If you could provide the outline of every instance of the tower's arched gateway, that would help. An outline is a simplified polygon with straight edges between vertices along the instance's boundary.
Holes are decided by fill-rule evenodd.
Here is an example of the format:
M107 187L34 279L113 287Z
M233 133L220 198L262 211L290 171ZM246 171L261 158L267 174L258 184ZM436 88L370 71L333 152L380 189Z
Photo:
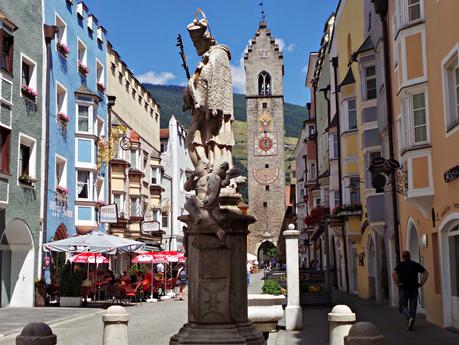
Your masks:
M248 252L257 255L257 250L263 242L270 241L276 246L281 232L285 211L284 141L283 74L284 74L283 55L267 27L266 22L261 21L255 36L251 41L244 59L246 75L246 89L248 145L248 169L249 213L257 217L257 222L250 226L250 234L248 240Z

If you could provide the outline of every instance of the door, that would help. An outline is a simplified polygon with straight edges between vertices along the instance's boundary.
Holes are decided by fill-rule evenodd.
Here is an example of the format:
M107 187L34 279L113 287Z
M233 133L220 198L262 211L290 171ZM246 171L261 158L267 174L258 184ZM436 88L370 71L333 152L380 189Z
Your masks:
M352 274L353 290L356 295L358 292L358 270L357 272L358 266L358 256L356 246L355 248L355 244L352 249Z
M448 240L449 244L450 269L451 291L450 301L452 310L452 322L454 327L459 328L459 227L455 227L454 231L450 232Z
M412 260L424 266L423 259L421 255L421 250L417 233L416 228L411 224L410 228L409 239L409 245L408 249L410 252ZM425 307L424 288L420 288L419 293L419 297L420 303L418 304L418 308L417 313L425 313Z

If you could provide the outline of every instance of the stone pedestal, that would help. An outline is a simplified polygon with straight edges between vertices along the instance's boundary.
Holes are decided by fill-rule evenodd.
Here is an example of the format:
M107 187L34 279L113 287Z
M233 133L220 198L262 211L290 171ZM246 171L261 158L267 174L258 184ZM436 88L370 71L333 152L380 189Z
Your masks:
M128 329L129 315L124 307L118 306L110 306L105 312L102 317L104 325L103 334L103 338L102 345L128 345Z
M189 215L178 218L187 224L186 238L187 272L189 280L188 295L188 322L170 340L170 345L189 344L225 344L262 345L266 343L262 334L256 330L248 318L246 270L246 260L247 256L246 241L248 230L248 225L255 221L254 217L242 214L238 211L231 209L222 209L219 225L205 218L195 225ZM222 240L216 235L224 231Z
M349 331L356 320L356 316L348 306L344 305L336 305L328 315L328 318L330 326L330 345L344 345L344 337L348 335Z
M284 231L283 234L286 240L286 249L285 247L286 255L287 277L287 291L288 303L285 310L286 324L286 330L302 330L302 309L300 305L299 278L299 267L298 244L298 237L300 232L294 229L294 227L291 223L288 227L289 230Z

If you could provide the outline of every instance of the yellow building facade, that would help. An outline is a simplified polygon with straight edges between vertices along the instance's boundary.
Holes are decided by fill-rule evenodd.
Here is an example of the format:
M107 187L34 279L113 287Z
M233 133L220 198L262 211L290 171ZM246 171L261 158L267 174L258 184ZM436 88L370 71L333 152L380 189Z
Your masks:
M112 234L146 242L148 251L160 246L163 231L160 229L161 219L161 179L162 173L160 147L160 107L156 101L135 77L126 64L109 43L107 49L107 95L116 97L115 103L111 108L111 130L114 143L111 155L111 186L110 191L111 203L116 203L118 210L118 222L109 226Z
M408 2L391 0L389 4L390 35L394 109L394 120L397 132L397 153L408 183L407 196L399 198L401 245L402 249L410 250L414 259L421 262L430 273L429 279L422 289L420 311L426 314L427 320L443 326L459 328L459 156L457 152L459 145L459 23L457 19L459 3L453 0L439 1L424 0Z

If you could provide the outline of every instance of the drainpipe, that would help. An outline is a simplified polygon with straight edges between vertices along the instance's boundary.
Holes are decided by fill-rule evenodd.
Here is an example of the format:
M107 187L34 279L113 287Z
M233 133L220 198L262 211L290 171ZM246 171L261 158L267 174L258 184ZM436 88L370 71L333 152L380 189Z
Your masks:
M52 67L51 52L51 42L55 37L58 32L58 26L44 24L43 26L46 49L46 81L45 114L45 125L44 132L45 141L44 164L42 174L44 174L44 184L42 187L44 191L43 196L43 220L42 224L43 232L43 241L47 241L47 226L48 196L49 180L48 176L49 154L49 127L50 105L51 65ZM40 276L43 278L43 271L41 268Z
M334 76L335 86L335 105L336 111L335 115L337 118L337 131L338 141L337 139L338 147L338 167L339 189L339 195L340 203L343 204L342 181L342 167L341 165L342 161L341 148L341 144L340 133L341 135L340 126L340 119L338 89L338 72L337 74L338 66L338 57L332 57L331 61L332 63ZM346 290L348 294L350 292L349 283L348 255L347 250L347 238L346 231L344 225L341 226L343 241L343 245L345 266L345 270ZM336 263L335 261L335 267ZM335 270L336 271L336 266Z
M115 105L116 100L116 96L111 95L107 95L107 111L108 135L107 133L108 138L108 142L109 144L111 140L112 126L112 109ZM109 159L107 169L107 176L108 182L107 180L108 196L108 204L112 204L112 183L111 179L112 173L112 166L111 161L112 151L111 153L112 148L110 146ZM108 228L110 234L111 232L111 224L108 224Z
M317 119L317 80L314 80L313 84L314 98L314 113L315 135L315 139L316 163L316 179L318 185L319 183L319 176L318 157L318 146Z
M393 107L392 90L390 72L390 66L388 28L386 19L388 10L388 0L374 0L375 11L380 17L383 29L384 59L384 76L387 113L387 123L389 147L389 159L395 159L394 146L393 123L393 119L392 115L393 111ZM398 199L397 197L395 176L392 176L391 181L391 189L392 207L396 258L396 263L400 263L400 243L399 224L398 203Z

